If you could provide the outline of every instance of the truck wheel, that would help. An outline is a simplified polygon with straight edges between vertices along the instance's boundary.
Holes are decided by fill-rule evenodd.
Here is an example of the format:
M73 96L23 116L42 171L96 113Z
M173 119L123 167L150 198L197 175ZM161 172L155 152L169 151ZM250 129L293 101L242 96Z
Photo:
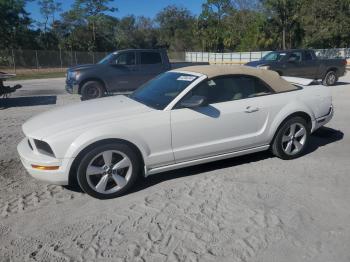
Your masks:
M81 91L81 99L82 101L92 99L103 97L105 93L104 88L100 82L96 81L88 81L82 86Z
M331 70L332 71L328 71L322 82L323 85L327 86L331 86L335 85L335 84L338 80L338 75L337 77L336 72Z

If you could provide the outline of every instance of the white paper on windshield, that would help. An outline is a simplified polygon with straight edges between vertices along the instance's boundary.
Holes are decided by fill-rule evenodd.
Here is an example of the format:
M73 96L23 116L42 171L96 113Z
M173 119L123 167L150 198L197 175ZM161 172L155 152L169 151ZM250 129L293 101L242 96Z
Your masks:
M188 81L191 82L192 81L197 77L193 76L183 76L185 75L178 77L177 80L182 81Z

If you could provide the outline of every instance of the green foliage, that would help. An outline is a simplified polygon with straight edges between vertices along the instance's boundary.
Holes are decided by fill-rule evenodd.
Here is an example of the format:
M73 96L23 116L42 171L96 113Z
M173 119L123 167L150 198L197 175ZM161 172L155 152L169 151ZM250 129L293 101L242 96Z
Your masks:
M118 18L112 14L118 11L113 0L75 0L69 11L61 13L61 0L37 0L42 17L39 23L31 20L25 9L26 2L35 0L0 0L0 33L1 37L0 48L4 50L12 48L17 49L63 49L89 51L109 51L126 48L152 48L165 47L172 52L188 50L217 51L233 51L266 50L286 48L309 47L316 48L347 47L350 40L350 0L206 0L202 6L202 12L197 16L193 15L188 9L173 5L165 7L153 18L129 16Z
M27 36L32 35L30 31L29 26L31 22L28 16L28 13L24 10L25 4L25 0L0 0L0 37L1 35L0 47L1 49L14 48L18 48L26 45L25 41Z

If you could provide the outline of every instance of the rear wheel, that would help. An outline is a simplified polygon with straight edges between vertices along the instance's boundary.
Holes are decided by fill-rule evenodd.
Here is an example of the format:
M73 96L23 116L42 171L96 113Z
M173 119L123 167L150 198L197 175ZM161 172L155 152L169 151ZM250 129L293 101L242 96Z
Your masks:
M101 145L94 148L83 157L78 168L78 182L83 191L96 198L103 199L107 199L117 197L128 191L135 182L141 171L140 159L133 149L126 144L120 143L113 143L111 144Z
M103 97L105 93L105 91L101 83L97 81L88 81L82 86L81 91L81 100L86 100L98 98Z
M294 159L300 156L304 153L308 143L310 132L307 122L301 117L293 117L282 124L277 133L272 144L272 150L273 154L280 158L285 160Z
M327 86L331 86L335 85L335 84L338 80L338 75L337 77L336 72L331 70L332 71L328 71L322 82L323 85Z

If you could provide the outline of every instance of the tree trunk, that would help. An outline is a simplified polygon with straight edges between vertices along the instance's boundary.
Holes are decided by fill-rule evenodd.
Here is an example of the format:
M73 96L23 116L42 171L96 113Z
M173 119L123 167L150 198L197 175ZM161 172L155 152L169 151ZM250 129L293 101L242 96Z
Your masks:
M282 42L283 50L287 49L286 48L286 30L285 26L283 26L282 37Z

